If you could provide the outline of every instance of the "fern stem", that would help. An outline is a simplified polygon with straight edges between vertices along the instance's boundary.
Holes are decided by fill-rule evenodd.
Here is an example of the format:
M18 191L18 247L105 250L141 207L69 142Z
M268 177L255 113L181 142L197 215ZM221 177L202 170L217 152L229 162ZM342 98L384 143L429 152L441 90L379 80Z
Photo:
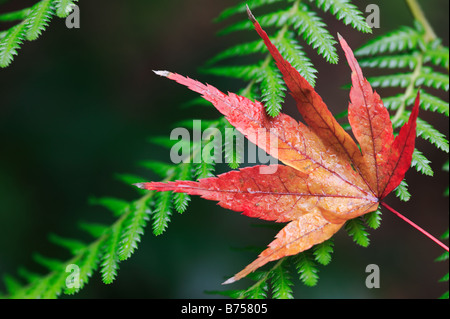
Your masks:
M396 215L419 231L432 240L448 252L449 251L449 247L448 247L432 235L410 220L395 210L387 204L385 202L381 202L381 206L382 205Z
M425 31L424 40L425 44L426 44L437 39L437 37L433 29L428 21L425 16L422 9L417 1L418 0L405 0L415 20L416 20L421 24ZM424 61L424 53L421 49L421 53L418 57L417 64L411 77L410 82L403 96L401 104L391 121L395 124L402 116L406 106L406 101L412 93L414 89L416 80L417 80L421 73L421 71Z
M426 18L424 14L422 9L417 1L418 0L405 0L413 16L424 28L426 33L425 36L425 41L428 42L436 39L437 37L433 29Z
M421 73L421 71L423 64L423 53L422 53L418 56L417 60L417 64L410 79L410 82L402 98L402 101L393 118L392 119L392 123L396 123L402 116L406 107L406 103L407 99L411 96L415 87L415 84Z

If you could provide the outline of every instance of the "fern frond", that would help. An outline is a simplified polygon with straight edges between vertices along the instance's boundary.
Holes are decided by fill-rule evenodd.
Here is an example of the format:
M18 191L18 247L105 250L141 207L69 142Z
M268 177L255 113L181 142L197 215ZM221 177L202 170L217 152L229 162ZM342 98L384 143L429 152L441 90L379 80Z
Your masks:
M311 287L316 285L319 279L318 274L318 269L316 264L312 255L308 250L297 255L295 263L297 271L299 275L299 279L307 286Z
M447 153L449 152L449 142L444 134L435 129L432 125L423 120L419 118L417 120L417 135L433 144L438 148ZM409 116L409 112L405 112L405 116L402 116L402 121L405 122L407 121L406 116Z
M444 101L438 97L437 97L426 92L421 92L421 105L420 105L422 109L443 114L447 116L448 118L449 114L449 103ZM412 97L407 100L407 105L413 105L413 99Z
M33 258L37 263L46 268L50 270L50 271L59 270L63 267L63 262L59 260L52 258L46 257L38 253L33 254Z
M10 275L4 275L3 277L3 281L6 287L7 293L10 295L17 295L17 293L21 290L22 286L21 282L12 276Z
M293 284L291 280L291 276L289 270L284 267L284 261L277 266L271 272L272 298L277 299L293 299L292 288Z
M359 31L366 33L373 33L370 27L367 23L364 17L359 9L348 0L310 0L310 2L315 2L317 6L325 12L330 11L338 20L342 20L345 25L350 25Z
M430 94L422 90L420 96L420 107L421 109L439 113L449 116L449 104L440 98ZM396 110L403 105L408 106L412 106L417 95L417 89L407 96L404 94L398 94L394 96L383 98L383 102L386 107L391 110Z
M413 73L399 73L395 74L383 75L374 77L370 77L367 79L371 84L372 87L376 88L397 87L406 88L411 82L412 76L413 78Z
M0 67L6 67L10 65L15 55L17 55L17 51L22 45L24 40L32 41L37 39L48 26L51 20L55 15L61 18L65 18L69 15L73 8L74 3L79 0L40 0L31 7L22 9L12 12L0 14L0 22L17 21L17 24L4 31L0 32Z
M436 66L440 66L444 68L449 68L449 48L444 46L440 45L440 41L437 41L429 46L431 47L425 51L424 58L424 62L430 62L434 65Z
M201 69L202 73L220 76L224 76L232 78L241 79L245 81L249 81L259 76L260 70L260 65L244 65L242 66L232 66L216 67L212 67Z
M168 174L172 174L176 169L176 166L172 164L165 163L165 162L151 160L148 160L144 161L138 162L139 166L146 168L155 173L160 177L163 178Z
M449 79L448 75L445 75L429 67L424 67L421 69L421 73L417 79L415 83L415 86L425 86L434 88L439 90L440 89L447 91L449 90Z
M185 193L175 193L173 196L173 203L175 208L178 213L182 213L187 209L188 203L190 200L190 195L189 195ZM181 163L178 167L178 173L175 178L177 180L191 180L192 178L192 164L190 163Z
M78 270L77 275L80 276L76 278L78 282L71 286L67 286L67 278L66 279L66 286L63 293L70 295L74 294L78 292L88 283L89 279L92 275L97 269L99 262L99 254L103 244L103 240L99 240L90 245L89 249L85 249L80 259L74 260L74 264L77 266ZM67 272L64 274L67 276Z
M239 131L235 130L233 126L224 118L222 118L220 125L225 133L224 136L223 152L225 161L231 169L237 169L243 161L243 135Z
M91 205L97 205L102 206L106 208L111 212L112 212L114 216L119 216L123 214L128 208L129 210L129 202L128 202L124 200L112 197L103 197L101 198L90 198L89 202L90 202Z
M440 237L440 239L444 240L448 240L449 238L449 229L447 229ZM448 195L445 196L448 197Z
M215 170L214 164L203 161L195 165L194 174L197 180L198 179L199 179L211 177L213 176L214 168Z
M6 32L4 36L0 41L0 67L7 67L12 61L15 55L17 55L17 51L25 38L26 30L26 24L23 22L13 27Z
M402 180L401 182L394 191L396 196L402 201L406 202L410 200L411 196L411 195L408 190L408 186L405 180Z
M264 53L266 49L263 40L260 39L255 41L239 44L229 48L221 52L206 62L206 65L212 65L223 60L239 56L245 56L258 53Z
M261 83L261 87L262 93L261 100L265 105L267 111L270 116L274 117L279 114L282 106L281 105L284 100L286 88L284 83L281 78L280 74L273 63L271 63L266 66L262 67L260 75L257 81Z
M372 228L373 229L377 229L380 227L381 223L382 214L380 210L378 208L376 211L368 213L369 214L364 215L364 220L368 227Z
M303 49L297 42L294 38L293 32L287 32L286 36L281 38L276 41L280 49L280 53L289 61L294 68L298 70L301 75L314 87L315 83L317 70L313 66L312 62L306 55L303 51Z
M412 157L412 161L411 166L413 167L419 172L425 175L429 176L433 176L434 174L433 170L432 169L429 164L431 163L423 154L423 153L416 149L415 148Z
M440 256L435 259L435 261L445 261L449 259L449 252L445 252L440 255ZM448 236L441 236L441 239L448 239Z
M318 53L324 57L329 63L338 63L338 57L336 49L334 45L337 43L328 31L325 24L319 16L315 12L310 10L308 6L304 4L299 4L298 9L290 19L290 21L293 25L294 28L298 30L298 34L303 36L306 42L311 45L313 49L316 49Z
M67 265L72 263L64 263L61 261L43 256L39 254L34 254L35 261L50 270L50 274L43 279L44 286L35 281L33 282L31 286L28 286L26 291L20 291L19 293L27 295L31 291L34 296L38 296L35 298L52 299L58 297L62 292L66 286L66 279L68 275L65 271Z
M56 11L56 15L61 18L66 18L73 10L73 5L79 0L55 0L54 3Z
M149 218L150 211L144 201L139 201L135 203L131 213L124 222L123 229L119 250L119 259L122 261L128 259L132 254L137 247L137 243L138 244L143 233L143 230Z
M161 192L156 195L156 209L153 213L152 217L153 221L153 233L156 235L160 235L164 232L167 227L170 220L170 217L172 213L172 192Z
M105 234L108 230L109 229L109 225L101 224L102 223L84 222L79 222L78 224L80 229L83 230L93 237L98 238Z
M367 231L361 218L358 217L350 220L346 222L344 227L347 232L352 238L354 242L363 247L367 247L370 243L369 234Z
M20 267L18 270L18 275L22 278L28 282L32 282L36 280L40 279L40 277L38 273L32 272L27 269L23 267Z
M424 47L423 39L423 35L415 29L407 26L403 26L398 29L393 31L371 40L353 53L357 56L368 56L377 55L388 52L391 53L397 52L418 47Z
M171 148L177 143L183 143L185 142L184 140L178 141L170 139L170 137L162 136L155 136L157 137L152 137L148 139L149 142L155 145L158 145L167 148ZM189 141L188 141L185 143L189 143Z
M29 285L26 289L23 288L23 284L21 282L17 290L13 292L10 292L10 296L14 298L31 298L36 299L41 297L46 289L49 281L49 277L43 277L38 274L29 271L21 267L18 272L19 274Z
M332 258L331 253L332 255L334 243L332 239L329 239L313 247L313 253L316 261L321 264L324 265L328 265Z
M419 56L420 56L418 52L414 52L410 54L394 55L390 55L376 56L360 60L359 63L361 67L380 68L408 68L413 70L419 62Z
M70 239L61 237L55 234L50 234L49 237L50 242L54 242L53 243L69 250L71 254L75 255L86 248L86 244L83 243L77 239Z
M119 251L121 235L122 227L123 222L119 222L112 227L109 232L109 237L105 245L103 254L101 262L101 269L102 279L105 284L109 284L113 282L117 275L117 271L119 267Z
M266 299L269 287L267 280L267 273L263 272L255 272L249 276L252 279L256 281L256 283L248 289L241 293L241 298L254 299Z
M53 4L51 0L42 0L32 7L30 14L27 18L27 27L26 38L31 41L37 39L46 28L54 13Z
M440 277L439 282L444 282L449 281L449 273L445 274L441 279Z

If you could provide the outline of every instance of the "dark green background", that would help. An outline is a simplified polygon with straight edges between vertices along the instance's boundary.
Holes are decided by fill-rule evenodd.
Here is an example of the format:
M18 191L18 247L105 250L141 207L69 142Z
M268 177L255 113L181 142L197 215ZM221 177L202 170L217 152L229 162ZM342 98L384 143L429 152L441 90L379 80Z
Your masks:
M78 228L78 221L114 221L104 209L87 204L91 197L112 196L128 199L136 198L135 190L117 180L116 173L139 174L152 181L158 177L136 166L138 161L149 159L169 161L169 152L146 142L150 136L168 136L175 122L184 119L217 118L219 113L212 108L181 108L182 103L196 96L187 89L152 74L151 69L168 69L213 84L223 91L234 91L244 85L237 81L199 74L198 70L206 60L226 47L243 41L252 35L244 32L220 38L215 33L226 24L211 21L224 9L238 1L179 0L161 1L81 1L81 29L66 29L63 19L54 18L39 40L24 43L12 65L0 71L0 276L15 273L22 266L34 271L45 271L33 262L32 255L37 252L49 257L67 259L69 254L47 241L48 233L89 240ZM245 246L268 244L277 231L253 226L261 223L219 207L211 202L194 197L188 210L184 215L174 215L167 231L156 238L148 228L137 251L130 260L121 263L118 278L111 286L103 284L97 272L84 290L74 297L93 298L209 298L205 290L222 290L220 283L254 259L256 254L233 249ZM319 285L310 289L297 282L295 296L299 298L437 298L449 285L437 282L448 269L448 263L437 263L433 261L443 250L386 210L381 228L371 232L371 245L367 249L357 246L343 230L335 236L335 252L330 266L321 267ZM436 176L432 178L408 171L407 178L413 198L407 203L402 203L392 195L387 199L391 205L436 236L442 234L448 227L448 200L441 195L448 183L448 174L440 172L447 155L418 138L417 147L430 159ZM344 110L348 103L348 91L340 88L350 81L350 71L339 48L339 65L329 65L312 51L308 51L319 72L316 88L334 114ZM403 24L412 25L411 16L404 1L356 1L362 11L368 3L378 3L381 10L381 28L374 34L382 34ZM437 33L448 47L448 1L421 1L426 15ZM340 32L355 50L373 36L358 33L322 12L333 33ZM381 269L381 288L369 290L365 286L365 266L374 263ZM423 111L420 116L448 135L448 118ZM0 10L10 10L31 5L32 1L15 1ZM285 111L297 117L292 101L288 99ZM233 289L249 283L244 282L227 287ZM367 68L366 75L375 74Z

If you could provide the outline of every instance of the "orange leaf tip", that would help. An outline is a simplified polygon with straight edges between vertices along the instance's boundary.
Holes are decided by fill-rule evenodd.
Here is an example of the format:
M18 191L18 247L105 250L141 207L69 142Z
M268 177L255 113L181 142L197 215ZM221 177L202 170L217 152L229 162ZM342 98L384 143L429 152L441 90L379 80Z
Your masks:
M224 285L225 285L233 283L236 281L235 278L236 277L232 277L230 278L221 284Z
M252 23L255 23L256 21L255 17L254 16L248 6L247 4L246 7L246 8L248 16Z
M154 73L160 76L167 77L168 77L170 73L169 71L161 70L162 71L157 70L153 70Z

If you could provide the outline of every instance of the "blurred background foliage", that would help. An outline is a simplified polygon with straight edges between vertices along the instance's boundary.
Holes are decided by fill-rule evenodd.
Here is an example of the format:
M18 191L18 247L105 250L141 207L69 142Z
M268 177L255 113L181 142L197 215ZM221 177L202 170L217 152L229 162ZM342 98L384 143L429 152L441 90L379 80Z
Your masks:
M105 196L132 199L136 197L135 191L117 179L117 174L128 173L148 177L149 182L159 177L137 166L138 161L149 159L169 161L169 151L147 142L150 136L168 136L175 123L180 120L218 118L218 113L212 108L182 108L183 104L196 95L153 74L152 69L168 69L212 84L225 91L237 90L243 84L229 79L200 74L198 70L206 61L223 49L239 42L240 33L222 37L215 35L225 24L212 22L223 10L238 1L181 0L119 1L80 1L81 29L67 29L63 19L54 19L38 40L24 44L10 67L0 70L0 208L0 275L15 274L20 265L37 272L43 271L31 258L36 253L63 258L67 252L47 241L51 232L65 237L84 238L77 225L81 221L113 222L110 215L101 208L89 205L89 198ZM148 230L132 259L121 263L117 280L111 285L102 284L98 271L83 290L73 298L209 298L205 291L221 289L220 283L254 258L254 253L237 250L242 247L265 243L277 232L273 229L255 226L261 223L219 207L215 203L193 198L187 212L173 217L169 229L161 236L155 237ZM347 235L337 233L332 263L322 268L318 285L311 288L296 284L294 296L298 298L437 298L447 289L446 284L437 282L448 269L448 264L433 262L443 250L390 213L385 211L380 229L371 232L371 244L367 249L355 245ZM442 196L448 184L448 174L441 170L447 155L419 139L418 147L431 161L435 176L428 177L411 170L407 175L411 200L404 204L391 195L390 205L435 235L442 234L448 227L448 199ZM345 109L348 102L348 90L339 89L350 80L350 72L339 49L340 64L331 65L313 53L309 55L319 71L316 88L334 113ZM354 1L362 11L369 2L379 4L381 11L380 29L374 29L374 35L384 33L401 25L412 25L411 15L403 1ZM425 13L444 45L448 46L448 1L429 0L420 2ZM331 31L342 33L355 50L374 36L356 32L330 18ZM369 290L365 286L367 264L377 264L381 271L381 288ZM448 118L431 112L421 116L448 136ZM10 11L30 5L31 1L11 1L0 9ZM295 107L287 104L283 111L290 113ZM229 169L218 165L217 173Z

